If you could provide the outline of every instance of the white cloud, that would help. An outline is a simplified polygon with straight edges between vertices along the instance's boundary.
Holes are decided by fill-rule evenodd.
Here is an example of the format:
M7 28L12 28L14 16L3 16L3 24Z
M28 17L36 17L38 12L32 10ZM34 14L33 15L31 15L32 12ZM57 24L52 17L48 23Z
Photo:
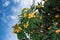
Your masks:
M2 5L6 7L10 4L10 1L4 1L6 2Z
M21 1L19 0L13 0L14 3L19 3Z
M37 5L37 3L43 1L41 0L35 0L35 4Z
M13 13L17 13L21 11L20 10L18 7L12 7L12 9Z
M33 3L33 0L21 0L20 3L19 7L21 7L21 9L24 8L30 8ZM35 5L37 5L37 2L41 2L43 0L35 0Z
M32 3L31 4L32 0L31 1L27 0L23 0L20 2L20 6L23 8L28 7L30 7L30 3L31 5Z
M22 12L20 11L24 8L30 8L33 3L33 0L12 0L16 3L18 3L20 4L16 7L12 7L12 11L15 13L17 13ZM35 0L35 4L37 4L37 2L41 2L43 0L37 0L39 1Z
M15 16L11 16L9 17L13 20L16 20L18 18Z

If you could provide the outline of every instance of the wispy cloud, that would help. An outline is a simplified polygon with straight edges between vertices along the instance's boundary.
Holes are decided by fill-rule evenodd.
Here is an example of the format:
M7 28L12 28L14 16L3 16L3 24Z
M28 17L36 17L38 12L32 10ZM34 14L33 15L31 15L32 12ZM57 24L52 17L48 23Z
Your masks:
M26 7L30 7L30 4L32 4L32 0L31 1L27 0L23 0L20 2L20 6L23 8Z
M12 0L16 3L18 3L20 4L16 7L12 7L12 11L15 13L19 13L23 8L30 8L33 3L33 0ZM39 1L35 0L35 4L37 5L37 2L41 2L43 0L37 0Z
M18 3L22 0L13 0L14 3Z
M21 11L20 10L18 7L12 7L12 9L13 13L17 13Z
M2 5L6 7L10 4L10 1L4 1L6 2Z
M11 16L9 17L13 20L16 20L18 18L15 16Z

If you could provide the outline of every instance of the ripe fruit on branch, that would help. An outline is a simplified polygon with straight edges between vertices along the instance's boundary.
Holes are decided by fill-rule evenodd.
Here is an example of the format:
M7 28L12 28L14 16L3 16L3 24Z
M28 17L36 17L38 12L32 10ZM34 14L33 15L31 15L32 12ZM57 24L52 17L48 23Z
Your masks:
M59 17L58 13L56 16L55 14L55 18L59 18Z
M54 32L57 34L59 34L60 33L60 29L58 29Z
M58 22L54 22L54 25L57 26L58 24Z
M35 12L31 12L33 13L28 14L28 17L29 19L35 17Z
M27 28L29 24L29 22L28 20L26 24L24 24L24 28Z

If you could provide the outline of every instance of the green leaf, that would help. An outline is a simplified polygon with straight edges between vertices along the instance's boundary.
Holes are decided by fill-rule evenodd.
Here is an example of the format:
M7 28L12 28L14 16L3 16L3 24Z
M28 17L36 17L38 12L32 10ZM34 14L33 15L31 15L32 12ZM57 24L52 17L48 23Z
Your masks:
M48 35L44 35L43 38L43 40L46 40L49 36Z
M60 34L57 35L58 40L60 40Z
M49 35L55 31L53 30L51 30L47 32L48 34Z
M25 8L22 9L22 14L24 14L24 11L27 9Z
M18 39L22 39L27 36L25 35L24 31L23 31L19 33L17 33L17 34Z
M54 33L52 34L51 35L51 40L56 40L57 39L57 35Z

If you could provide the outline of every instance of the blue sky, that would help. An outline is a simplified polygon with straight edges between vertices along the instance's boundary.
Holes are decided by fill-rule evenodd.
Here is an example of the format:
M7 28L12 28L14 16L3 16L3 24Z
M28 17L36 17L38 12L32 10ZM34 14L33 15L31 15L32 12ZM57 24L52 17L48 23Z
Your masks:
M17 23L18 23L18 14L20 14L22 9L23 8L27 7L27 8L31 6L32 2L32 0L0 0L0 40L18 40L17 37L17 35L12 33L13 30L12 26ZM42 0L39 0L37 1L37 0L36 1L35 5L36 4L38 4L36 3Z

